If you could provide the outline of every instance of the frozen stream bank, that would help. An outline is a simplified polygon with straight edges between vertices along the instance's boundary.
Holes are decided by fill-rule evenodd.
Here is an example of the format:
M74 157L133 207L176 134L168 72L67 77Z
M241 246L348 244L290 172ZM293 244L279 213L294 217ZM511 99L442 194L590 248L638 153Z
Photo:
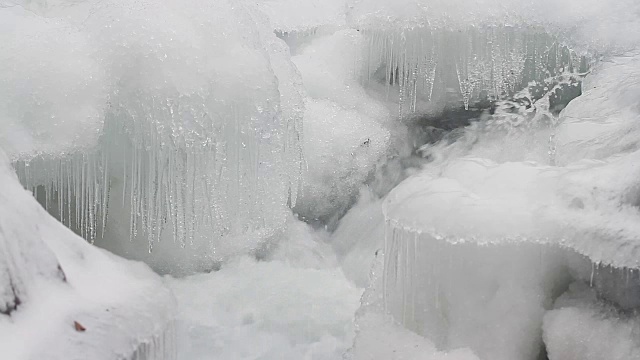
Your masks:
M274 359L625 360L638 358L639 236L638 156L640 7L637 1L517 0L333 0L329 1L161 0L0 0L0 295L0 358L22 359ZM37 203L20 185L33 192Z

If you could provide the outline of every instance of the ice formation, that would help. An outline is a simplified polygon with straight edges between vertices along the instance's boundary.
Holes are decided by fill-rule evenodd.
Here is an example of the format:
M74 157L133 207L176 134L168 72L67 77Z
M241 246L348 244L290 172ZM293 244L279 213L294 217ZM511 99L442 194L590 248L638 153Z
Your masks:
M375 80L387 84L387 92L392 92L398 103L400 115L409 115L418 112L424 113L460 99L466 109L478 102L505 98L532 81L540 81L551 76L565 72L585 72L589 62L582 56L560 43L558 39L549 35L541 28L514 26L499 26L495 25L455 31L441 28L388 29L370 28L361 29L367 40L363 78L366 83Z
M301 170L301 146L303 105L299 77L285 46L272 32L268 20L248 5L234 7L229 3L204 1L188 6L169 1L158 4L89 1L80 3L32 5L29 13L17 6L0 9L8 27L3 34L15 49L2 57L6 88L25 89L2 98L7 124L6 142L23 183L41 194L51 212L90 241L122 242L131 237L148 243L149 252L160 239L198 247L196 254L218 260L237 250L232 239L242 235L254 240L241 246L241 252L256 247L284 225L288 202L295 204ZM63 151L42 146L23 149L16 146L63 134L69 137L53 143L66 146ZM10 25L23 19L34 22L25 41L15 43L22 26L29 27L26 20L18 28ZM78 39L68 45L56 46L56 35L67 30ZM111 245L131 254L126 243ZM118 224L117 229L109 226L111 221ZM119 229L124 225L128 236ZM20 140L28 135L35 139Z
M389 111L381 102L369 96L357 80L358 55L364 37L356 30L340 30L334 34L313 39L298 52L292 59L300 71L307 95L304 119L304 149L306 169L303 179L300 200L294 211L309 221L320 221L324 223L334 223L354 201L361 185L374 169L376 163L387 154L390 144L391 132L389 128Z
M96 249L51 217L19 183L5 155L0 152L0 205L0 317L1 357L12 360L45 358L50 359L175 359L173 324L174 299L171 293L148 267L118 258L102 250Z
M353 1L348 19L369 38L362 81L370 87L380 86L398 106L402 117L437 111L448 103L467 108L482 104L483 98L495 101L492 113L463 130L454 131L437 144L426 146L421 151L431 162L420 173L402 183L390 193L382 207L386 220L383 285L378 289L380 313L390 313L397 322L432 341L438 349L470 348L479 358L506 359L531 359L541 356L543 316L573 278L592 286L600 297L626 310L636 307L638 259L637 194L635 123L638 114L635 78L638 72L633 51L640 39L637 24L627 14L639 12L637 3L605 5L591 3L572 14L572 2L521 2L407 1L391 2ZM583 353L565 348L547 353L553 360ZM573 90L589 70L581 95L557 116L566 102L579 93ZM364 350L358 342L367 335L361 331L354 346L355 354ZM596 54L605 61L595 65L590 59ZM517 320L502 316L505 312L517 314ZM597 15L599 10L611 16L605 20ZM615 28L618 19L625 30Z
M627 310L637 307L639 252L637 217L637 169L638 155L633 136L638 110L633 97L638 68L633 66L636 56L630 55L599 65L587 79L583 95L575 100L555 120L548 107L532 108L549 118L522 131L498 131L492 127L503 114L497 113L483 124L471 126L452 145L446 141L424 148L433 161L420 173L402 183L389 194L382 208L387 222L384 301L387 311L406 327L426 336L445 350L467 345L482 358L513 359L534 359L540 349L542 320L553 301L572 278L592 286L599 296ZM550 359L564 359L582 352L565 349L549 350ZM505 310L519 314L515 324L505 319L491 326ZM545 340L555 346L561 342L550 334ZM528 122L536 119L536 115L523 118ZM577 261L575 252L587 258ZM561 330L554 324L554 334Z

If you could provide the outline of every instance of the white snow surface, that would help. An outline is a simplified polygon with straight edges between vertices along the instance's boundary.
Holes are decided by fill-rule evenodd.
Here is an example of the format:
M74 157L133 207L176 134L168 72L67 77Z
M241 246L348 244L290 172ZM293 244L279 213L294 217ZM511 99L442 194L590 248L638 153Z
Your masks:
M19 183L4 154L0 153L0 244L0 301L6 302L6 289L13 289L20 302L9 315L0 314L0 348L2 358L14 360L49 359L103 359L107 360L130 358L137 352L140 359L171 359L175 357L173 342L173 317L175 306L174 297L158 277L146 265L125 260L92 246L51 217ZM75 322L86 330L76 331Z
M594 290L581 283L576 283L571 286L570 290L557 300L554 309L546 314L544 320L544 336L548 354L550 360L623 360L640 358L640 319L637 314L623 314L613 307L598 300Z
M75 150L87 150L94 146L102 130L107 97L105 72L99 61L91 56L92 44L89 36L64 20L41 17L18 6L6 8L0 7L0 128L0 144L10 159L29 158L39 154L58 156L63 153Z
M328 239L324 231L312 231L308 225L291 218L289 222L289 230L280 241L278 249L269 261L260 261L247 257L240 257L226 264L218 271L177 279L166 277L165 282L176 294L178 301L178 319L177 323L179 360L217 359L328 359L339 359L351 345L354 332L353 315L359 305L359 300L362 290L346 279L336 262L333 250L325 243Z

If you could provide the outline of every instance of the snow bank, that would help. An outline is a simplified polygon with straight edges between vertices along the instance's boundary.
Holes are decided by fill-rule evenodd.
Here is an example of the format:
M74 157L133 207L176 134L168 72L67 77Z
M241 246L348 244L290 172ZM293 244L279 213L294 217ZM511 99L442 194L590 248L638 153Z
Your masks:
M0 181L3 185L0 195L0 303L0 347L4 358L15 360L28 359L103 359L108 360L129 358L146 359L174 359L176 355L172 329L174 298L158 277L144 265L123 260L90 245L47 214L29 193L22 188L3 153L0 159Z

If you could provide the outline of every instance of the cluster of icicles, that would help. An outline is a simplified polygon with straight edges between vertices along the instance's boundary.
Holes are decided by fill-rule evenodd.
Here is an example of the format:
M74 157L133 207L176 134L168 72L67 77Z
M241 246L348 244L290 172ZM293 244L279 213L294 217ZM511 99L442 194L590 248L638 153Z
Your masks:
M504 98L532 81L538 81L558 74L579 72L587 66L586 58L560 43L558 39L542 31L527 27L493 26L482 28L470 28L458 31L424 28L397 30L362 30L368 40L366 45L363 77L368 84L373 77L379 80L384 79L389 93L393 89L398 92L398 103L401 115L409 115L422 109L421 104L440 102L454 89L454 98L460 97L466 109L475 101Z
M251 124L260 114L248 114L238 110L232 113L235 118L207 122L216 128L206 129L210 140L196 144L184 144L163 133L153 122L140 121L124 116L108 116L100 143L94 151L75 153L60 157L41 156L13 163L19 178L27 189L31 189L47 210L67 226L91 242L104 235L109 216L109 203L121 200L124 209L129 208L129 232L132 240L140 234L149 240L149 253L168 227L173 237L183 247L200 237L212 240L249 233L262 238L280 228L285 219L286 204L295 204L301 170L301 124L292 124L303 119L279 119L284 123L268 134Z

